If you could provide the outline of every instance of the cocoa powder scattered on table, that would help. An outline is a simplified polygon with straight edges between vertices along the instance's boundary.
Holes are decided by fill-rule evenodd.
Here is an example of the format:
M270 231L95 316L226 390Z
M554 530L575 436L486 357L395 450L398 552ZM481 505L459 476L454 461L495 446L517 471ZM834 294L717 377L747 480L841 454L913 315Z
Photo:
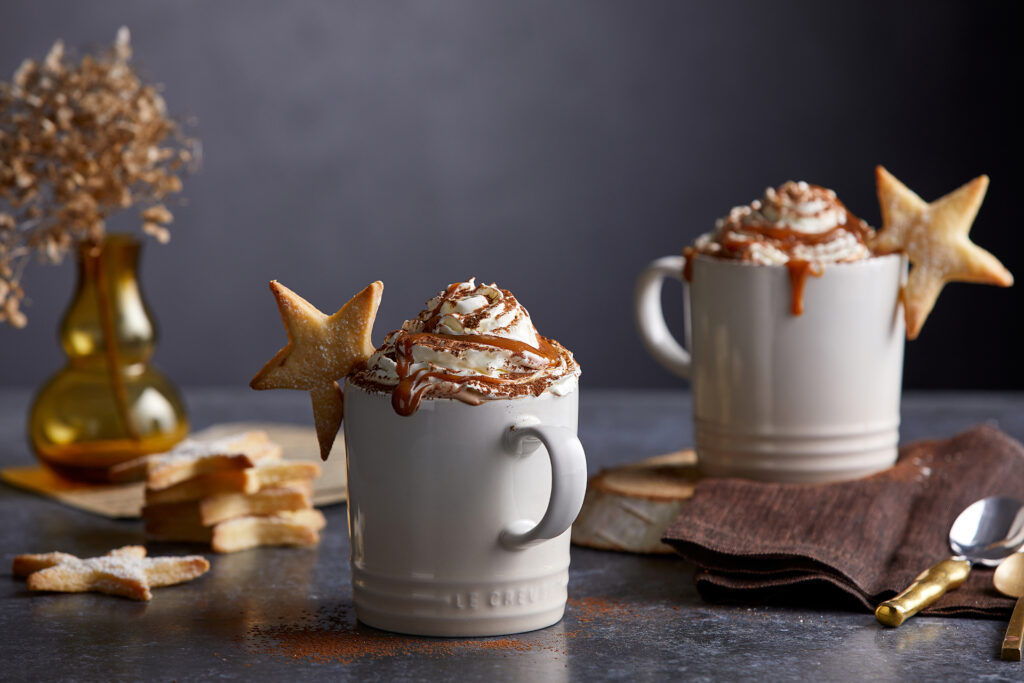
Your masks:
M344 606L332 611L322 610L297 624L271 625L255 625L246 632L245 641L250 652L288 659L325 663L330 662L349 664L357 661L416 655L437 658L453 656L468 651L497 651L511 653L542 649L560 651L553 639L538 638L522 639L514 637L460 639L415 637L381 631L359 624Z
M438 659L473 652L499 652L507 655L532 651L548 651L560 656L567 655L566 643L568 639L587 636L588 623L633 618L638 615L631 606L601 598L587 597L569 599L562 629L541 631L511 636L483 638L424 638L384 632L359 624L346 606L309 613L296 624L258 624L249 628L242 640L251 653L298 661L350 664L357 661L410 656L426 656Z
M595 597L586 597L582 598L570 598L567 603L568 610L572 612L577 622L581 624L586 624L595 620L609 620L613 619L620 620L638 616L635 607L603 598Z

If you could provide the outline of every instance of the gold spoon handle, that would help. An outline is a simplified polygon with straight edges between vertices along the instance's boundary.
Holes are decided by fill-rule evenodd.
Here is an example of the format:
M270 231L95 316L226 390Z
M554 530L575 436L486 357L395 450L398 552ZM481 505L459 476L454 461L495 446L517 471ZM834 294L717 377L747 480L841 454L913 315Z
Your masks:
M1022 655L1022 638L1024 638L1024 598L1018 598L1005 634L1001 650L1001 659L1009 661L1021 661Z
M878 621L886 626L897 627L907 619L934 602L945 593L962 585L969 575L971 566L967 560L949 558L938 563L919 575L909 587L897 596L880 604L874 612Z

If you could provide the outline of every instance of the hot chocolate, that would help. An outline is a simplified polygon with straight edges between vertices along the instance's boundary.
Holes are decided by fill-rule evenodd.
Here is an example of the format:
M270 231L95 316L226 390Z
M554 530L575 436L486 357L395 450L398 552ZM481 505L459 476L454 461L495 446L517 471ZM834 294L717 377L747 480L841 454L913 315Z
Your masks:
M453 283L427 302L422 312L391 333L363 365L348 376L344 388L344 432L347 460L353 601L359 620L377 628L428 636L477 636L505 634L547 627L562 618L567 593L570 537L567 530L582 506L587 476L584 450L577 436L579 367L570 352L555 341L539 335L528 314L509 291L470 280Z
M883 227L877 232L847 210L832 190L798 181L767 189L762 198L734 209L680 256L666 256L651 263L639 277L634 297L638 327L646 347L661 364L692 383L694 432L699 467L707 474L802 482L853 479L891 466L897 455L904 334L914 339L943 286L949 281L984 282L1008 286L1014 279L994 257L966 237L989 182L983 175L934 202L925 202L881 167L875 171ZM661 285L665 278L685 280L686 348L675 340L664 319L661 303Z

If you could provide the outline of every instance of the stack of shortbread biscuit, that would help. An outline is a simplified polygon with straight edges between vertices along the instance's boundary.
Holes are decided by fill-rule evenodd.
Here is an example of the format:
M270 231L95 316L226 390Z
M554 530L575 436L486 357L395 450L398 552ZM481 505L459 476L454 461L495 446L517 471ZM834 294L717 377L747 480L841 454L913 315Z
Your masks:
M144 515L146 534L155 540L209 543L214 551L223 553L263 546L310 546L319 543L319 531L326 525L322 513L312 507L312 480L320 475L320 466L314 462L281 460L281 447L271 442L264 432L252 431L208 442L185 441L168 453L150 456L115 468L111 476L119 481L146 480Z

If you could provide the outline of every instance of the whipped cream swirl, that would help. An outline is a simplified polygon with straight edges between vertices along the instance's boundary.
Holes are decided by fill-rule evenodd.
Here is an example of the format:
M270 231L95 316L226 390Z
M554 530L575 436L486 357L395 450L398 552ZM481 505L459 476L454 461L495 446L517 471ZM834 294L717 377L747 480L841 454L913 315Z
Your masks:
M692 248L698 253L768 265L782 265L792 260L819 263L848 262L869 258L872 254L865 242L874 232L866 223L849 212L832 190L802 182L789 181L778 188L767 188L763 197L748 205L733 208L727 216L717 221L715 230L699 237Z
M545 394L564 395L576 390L580 369L571 353L555 341L539 335L528 313L510 292L494 285L478 284L473 277L467 281L454 283L430 300L418 315L387 335L384 342L368 360L365 367L353 373L349 380L365 389L391 393L396 412L411 415L423 398L452 398L476 405L484 400Z

